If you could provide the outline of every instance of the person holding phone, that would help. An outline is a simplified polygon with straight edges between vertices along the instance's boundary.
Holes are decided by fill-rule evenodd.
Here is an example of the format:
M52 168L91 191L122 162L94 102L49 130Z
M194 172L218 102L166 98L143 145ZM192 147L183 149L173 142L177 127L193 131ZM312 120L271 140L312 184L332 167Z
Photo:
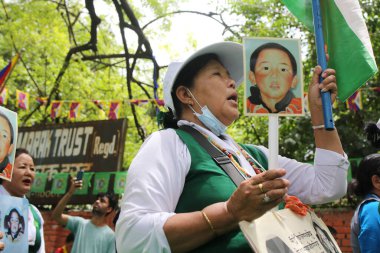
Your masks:
M96 201L93 203L92 216L90 220L80 217L76 217L65 214L63 212L67 204L76 190L82 186L82 180L83 172L79 172L77 175L78 178L72 178L69 190L62 198L53 210L52 215L53 219L63 226L71 231L74 235L74 242L72 248L73 253L116 253L115 244L115 236L113 231L107 224L107 218L117 208L118 204L117 196L112 193L99 193L96 198Z

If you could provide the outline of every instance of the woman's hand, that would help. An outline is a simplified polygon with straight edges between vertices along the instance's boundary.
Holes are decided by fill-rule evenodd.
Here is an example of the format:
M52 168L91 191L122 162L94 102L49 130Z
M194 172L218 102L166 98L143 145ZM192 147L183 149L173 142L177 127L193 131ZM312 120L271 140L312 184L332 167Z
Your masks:
M330 93L332 104L335 100L337 95L337 89L336 78L334 69L326 69L322 74L322 70L320 66L315 66L314 73L311 82L309 86L309 107L311 115L311 122L313 126L319 126L324 124L324 119L321 96L320 91L329 91ZM315 143L316 147L336 152L341 154L345 154L344 153L337 131L327 131L323 128L314 129ZM321 73L324 80L319 84L319 77Z
M308 95L310 110L317 108L321 110L322 110L322 102L320 92L320 90L325 91L329 91L331 96L331 100L332 104L335 100L337 95L337 86L336 81L335 70L333 69L326 69L323 73L322 72L322 68L320 66L316 66L314 70L313 76L311 82L309 86L309 91ZM321 74L322 73L323 83L319 83L319 78Z
M253 177L242 182L227 202L227 211L238 221L244 220L249 222L263 215L267 211L278 205L282 201L284 196L288 192L289 181L281 178L287 173L284 169L273 169L254 176Z

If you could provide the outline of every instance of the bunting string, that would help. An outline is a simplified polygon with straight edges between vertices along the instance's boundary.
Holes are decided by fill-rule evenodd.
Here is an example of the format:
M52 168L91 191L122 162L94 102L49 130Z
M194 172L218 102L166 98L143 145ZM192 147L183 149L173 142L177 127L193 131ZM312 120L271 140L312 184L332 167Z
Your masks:
M106 115L108 119L115 120L119 118L121 113L120 114L122 105L130 105L143 106L149 104L151 104L156 107L156 111L161 109L159 108L164 106L164 101L161 99L137 99L115 100L109 100L81 99L80 101L76 100L55 100L51 102L50 107L50 116L52 120L56 119L63 116L64 106L67 111L67 116L70 120L74 120L78 118L83 104L90 104L96 107L101 115ZM34 103L41 106L46 106L48 98L46 97L37 97L31 100L28 92L24 92L20 90L16 90L16 98L15 105L17 109L24 110L29 110L30 106ZM9 102L9 98L8 89L4 88L0 93L0 105L6 106Z
M106 115L110 120L119 118L120 117L122 105L130 105L143 106L149 104L153 105L159 112L164 105L163 99L135 99L113 100L79 99L81 100L56 100L51 102L50 109L50 116L53 120L62 116L62 112L64 107L67 112L67 118L71 120L77 119L84 104L90 104L98 109L102 115ZM46 106L48 97L37 97L30 99L29 93L16 89L16 96L15 107L21 110L29 110L30 106L34 103L41 106ZM362 100L362 91L372 91L380 94L380 87L366 87L358 90L345 102L348 109L356 112L363 109ZM10 103L9 89L5 88L0 91L0 105L4 106ZM307 97L307 93L304 93L304 106L306 113L308 110ZM333 105L337 107L337 104Z

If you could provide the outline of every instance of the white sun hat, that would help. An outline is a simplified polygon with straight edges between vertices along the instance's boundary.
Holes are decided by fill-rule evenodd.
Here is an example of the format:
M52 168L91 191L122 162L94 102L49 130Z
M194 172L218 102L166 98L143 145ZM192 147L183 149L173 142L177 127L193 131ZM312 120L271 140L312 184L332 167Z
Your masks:
M164 85L163 89L164 93L164 101L166 106L175 112L173 100L171 94L173 86L178 75L181 70L192 60L202 55L211 53L216 54L223 65L229 72L232 78L236 82L236 86L239 86L242 82L244 77L243 56L243 47L241 44L233 42L219 42L207 46L198 50L186 58L182 60L176 60L170 63L167 71L163 81Z

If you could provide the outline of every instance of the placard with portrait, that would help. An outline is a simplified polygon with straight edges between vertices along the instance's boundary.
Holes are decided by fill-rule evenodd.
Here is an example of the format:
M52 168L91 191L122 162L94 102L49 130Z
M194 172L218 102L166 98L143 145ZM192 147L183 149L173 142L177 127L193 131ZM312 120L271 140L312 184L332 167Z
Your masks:
M245 115L261 115L275 114L281 116L300 116L304 115L303 77L300 44L300 39L259 38L255 37L253 38L244 38L243 42L244 52L244 71L245 80L244 111Z
M11 181L12 178L13 168L15 157L15 153L17 141L18 126L17 125L17 113L14 112L4 107L0 107L0 178L4 180Z

